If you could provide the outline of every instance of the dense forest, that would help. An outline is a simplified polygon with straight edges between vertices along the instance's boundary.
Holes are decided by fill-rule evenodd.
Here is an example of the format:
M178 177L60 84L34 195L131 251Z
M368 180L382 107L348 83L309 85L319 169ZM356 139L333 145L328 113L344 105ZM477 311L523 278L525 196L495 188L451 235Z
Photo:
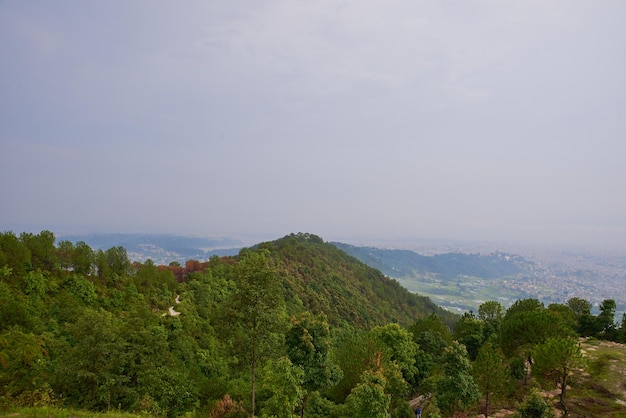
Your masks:
M459 317L435 306L429 299L411 293L392 280L315 235L298 233L242 250L237 256L156 266L152 261L131 263L123 246L95 251L83 242L57 241L52 231L37 233L0 232L0 407L4 410L20 407L74 408L92 411L124 411L152 416L267 417L414 417L410 402L423 408L423 417L462 416L462 411L487 414L496 407L514 408L522 417L549 416L552 407L535 388L561 388L555 405L566 413L572 407L567 390L573 372L584 367L579 336L622 342L626 339L626 327L614 324L615 302L605 299L598 315L592 315L590 302L577 298L547 307L535 299L521 299L507 309L495 301L484 302L477 311Z

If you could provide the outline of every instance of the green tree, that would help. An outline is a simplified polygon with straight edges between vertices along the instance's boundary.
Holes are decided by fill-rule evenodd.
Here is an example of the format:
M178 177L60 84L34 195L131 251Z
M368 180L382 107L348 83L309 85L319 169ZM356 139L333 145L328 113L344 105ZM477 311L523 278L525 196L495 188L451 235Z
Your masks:
M507 357L511 357L516 355L526 357L530 359L533 347L537 344L543 342L549 335L569 335L571 331L549 314L542 303L535 299L523 299L515 302L507 311L501 324L500 339L500 343L502 350Z
M73 261L74 255L74 245L71 241L63 240L58 243L57 248L57 257L60 267L65 270L68 270L72 268Z
M519 407L520 414L522 418L554 418L554 413L545 400L537 390L533 389L526 398L524 403Z
M497 335L500 330L500 326L504 316L504 308L498 301L488 301L481 304L478 309L478 319L484 322L485 325L484 330L485 335L484 340L489 340L493 335Z
M95 255L92 249L83 241L78 241L74 247L73 252L72 263L73 271L78 274L81 274L87 276L93 274L93 268L95 259Z
M583 363L581 348L580 344L573 338L550 338L545 342L537 346L535 350L535 362L533 368L533 373L544 382L556 383L560 390L560 400L564 413L564 417L568 417L568 410L566 402L566 395L568 380L574 369L579 368Z
M27 271L32 269L31 255L30 251L24 243L20 241L14 233L9 231L9 232L0 233L0 267L5 266L9 268L12 273L8 278L21 278Z
M614 320L616 308L616 304L615 300L611 299L606 299L602 301L599 307L600 312L597 318L598 326L600 332L599 336L609 340L614 340L616 335L616 328Z
M54 235L51 231L45 230L36 235L31 233L23 233L20 235L20 239L28 249L31 254L32 267L35 269L39 269L49 271L55 268L57 262L56 249L54 244L56 239Z
M364 417L373 418L388 418L388 410L391 403L391 396L385 392L386 380L381 372L371 373L373 372L365 372L362 377L361 382L351 391L346 400L346 404L355 418L360 418Z
M333 363L331 355L331 345L329 325L324 314L313 316L310 312L306 312L297 317L293 317L291 321L291 328L287 331L285 340L289 358L293 364L298 366L304 371L303 386L305 392L300 407L300 415L303 417L309 395L313 392L325 389L337 383L341 377L341 370Z
M472 375L472 367L467 354L465 347L454 340L449 346L445 348L442 354L442 363L433 374L429 378L429 385L432 389L439 409L446 414L451 415L454 411L463 410L475 404L480 398L480 393Z
M24 404L31 404L37 401L37 394L46 383L46 376L45 372L48 361L48 354L42 337L29 334L13 329L0 334L0 395L6 399L12 399Z
M565 303L573 312L576 318L577 324L577 332L582 336L590 336L595 335L598 331L595 319L591 313L592 304L584 299L575 297L570 299Z
M416 356L416 367L418 371L417 382L418 386L429 376L431 372L441 361L441 354L452 341L452 336L449 327L436 315L432 314L415 322L409 329L413 336L414 342L418 345L418 350Z
M479 319L487 323L499 323L502 319L504 315L504 309L500 303L496 301L488 301L481 304L478 309L478 319Z
M346 398L354 387L360 382L365 372L377 369L376 359L381 357L384 350L382 342L373 337L370 333L362 332L346 332L347 333L337 338L335 353L334 353L336 361L342 372L342 378L331 390L333 400L337 403L344 403Z
M398 324L387 324L389 325L375 327L370 331L371 335L382 343L386 353L386 358L390 361L398 365L404 379L408 382L414 383L415 382L418 371L415 365L415 359L418 348L417 344L413 340L413 336L409 331L403 328Z
M109 410L112 404L116 406L121 402L125 387L129 382L128 376L124 372L122 367L128 352L126 342L120 337L118 323L111 313L102 310L96 311L86 310L76 323L70 326L71 347L63 352L58 360L59 365L56 371L56 384L57 392L63 393L66 400L72 405L95 410Z
M127 275L130 269L130 261L128 257L127 251L124 247L119 246L110 248L105 252L106 260L110 273L119 277L122 277Z
M296 416L294 412L297 406L301 404L305 394L303 387L305 377L305 373L301 368L293 364L287 357L283 357L275 361L270 360L263 369L263 381L262 385L263 389L271 393L271 397L265 402L262 417L291 418Z
M547 313L551 320L550 322L554 325L553 329L559 330L555 333L564 336L578 336L577 331L577 320L575 315L567 305L561 304L553 304L548 305Z
M485 323L477 319L472 312L465 312L455 326L452 334L453 338L465 346L468 352L468 354L471 360L475 360L479 350L484 341L484 333Z
M267 250L245 251L235 268L236 283L237 287L229 303L234 335L233 345L239 357L249 368L251 375L251 416L254 417L255 411L256 376L259 365L276 351L280 337L280 332L286 328L285 310L282 281L277 273L277 269Z
M578 297L574 297L567 300L566 304L574 313L578 317L585 315L591 315L592 304L586 300Z
M504 357L499 348L493 346L489 341L480 348L472 368L473 376L478 387L484 398L484 416L487 418L489 413L490 403L494 398L497 398L504 394L508 381L504 361Z
M418 370L415 364L418 347L414 341L411 333L397 324L387 324L389 325L375 327L370 331L370 335L376 340L382 343L383 352L381 369L387 382L386 389L386 393L391 394L391 402L389 410L393 417L400 416L405 416L409 406L407 400L411 387L416 386L418 374Z

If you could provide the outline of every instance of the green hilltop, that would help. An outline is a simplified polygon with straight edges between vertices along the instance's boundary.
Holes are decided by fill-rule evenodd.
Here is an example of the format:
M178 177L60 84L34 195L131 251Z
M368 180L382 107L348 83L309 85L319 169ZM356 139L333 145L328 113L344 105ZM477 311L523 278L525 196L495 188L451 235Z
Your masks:
M459 317L439 307L428 298L409 292L397 281L386 276L377 269L370 267L331 243L324 242L321 238L312 234L300 233L289 235L275 241L259 244L257 248L265 248L283 264L288 305L294 312L303 308L314 313L325 313L333 325L349 324L359 329L394 322L407 326L413 323L417 319L433 314L440 315L451 327Z

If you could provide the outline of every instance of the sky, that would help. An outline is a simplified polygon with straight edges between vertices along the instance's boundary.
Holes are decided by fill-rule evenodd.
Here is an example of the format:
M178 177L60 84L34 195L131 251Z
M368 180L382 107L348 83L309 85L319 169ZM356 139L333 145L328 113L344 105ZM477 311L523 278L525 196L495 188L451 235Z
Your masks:
M327 239L407 238L499 241L626 250L626 1L531 0L515 2L488 0L320 0L198 1L112 0L104 2L3 0L0 9L0 230L51 230L56 233L97 232L140 232L223 235L264 235L277 238L292 232L311 232Z

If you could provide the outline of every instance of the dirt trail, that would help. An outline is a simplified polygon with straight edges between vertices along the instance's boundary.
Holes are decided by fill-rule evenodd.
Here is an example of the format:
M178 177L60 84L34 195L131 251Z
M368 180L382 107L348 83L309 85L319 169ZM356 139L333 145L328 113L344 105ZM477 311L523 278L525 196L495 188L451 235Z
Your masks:
M170 306L168 311L169 315L173 317L175 317L181 314L181 312L177 312L174 308L174 306ZM176 300L175 298L175 303L178 304L180 303L180 295L177 295ZM164 317L167 314L163 314Z

